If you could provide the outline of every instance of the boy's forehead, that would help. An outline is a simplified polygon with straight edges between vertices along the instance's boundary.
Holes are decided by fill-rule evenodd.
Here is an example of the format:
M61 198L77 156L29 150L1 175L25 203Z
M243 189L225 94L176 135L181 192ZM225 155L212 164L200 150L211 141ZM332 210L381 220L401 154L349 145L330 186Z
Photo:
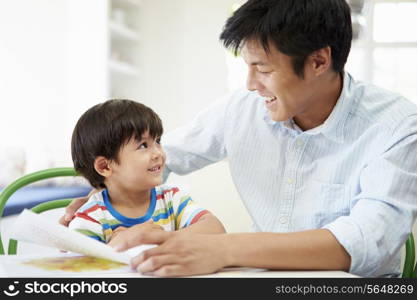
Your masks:
M150 137L149 130L145 130L142 134L140 138L142 139L146 139Z
M150 133L149 135L149 130L144 131L141 135L142 136L137 136L137 134L133 134L135 135L131 137L131 140L143 140L151 138Z
M126 139L125 144L130 144L135 143L142 140L146 139L150 136L149 135L148 131L145 132L141 134L143 135L139 136L137 135L139 134L133 133L133 135Z

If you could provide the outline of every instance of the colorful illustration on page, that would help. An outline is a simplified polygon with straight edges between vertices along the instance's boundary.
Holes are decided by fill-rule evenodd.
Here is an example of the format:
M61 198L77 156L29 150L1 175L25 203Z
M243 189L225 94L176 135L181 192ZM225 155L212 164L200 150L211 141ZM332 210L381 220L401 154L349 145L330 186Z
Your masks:
M36 267L44 270L55 271L79 272L88 271L104 271L116 269L123 267L127 265L120 263L100 258L85 256L76 256L74 257L58 257L48 258L32 259L24 262L23 264Z

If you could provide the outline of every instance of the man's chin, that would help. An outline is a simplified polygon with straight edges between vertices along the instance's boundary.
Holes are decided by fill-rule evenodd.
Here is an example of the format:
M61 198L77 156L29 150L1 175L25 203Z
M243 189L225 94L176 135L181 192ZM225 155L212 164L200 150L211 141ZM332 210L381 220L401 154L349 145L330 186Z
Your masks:
M290 117L283 114L278 113L276 112L268 111L269 116L272 121L279 122L285 121L289 119Z

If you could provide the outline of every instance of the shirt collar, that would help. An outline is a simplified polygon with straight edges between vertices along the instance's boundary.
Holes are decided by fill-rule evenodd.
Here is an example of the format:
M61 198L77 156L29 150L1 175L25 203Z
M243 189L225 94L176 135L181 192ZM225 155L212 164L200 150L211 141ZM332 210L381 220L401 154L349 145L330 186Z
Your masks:
M343 143L345 139L345 130L347 121L350 113L353 109L356 101L355 97L353 97L354 93L354 80L351 75L344 71L343 78L343 84L342 91L338 100L336 104L331 113L324 123L316 129L320 128L321 133L330 139L338 142ZM313 130L317 128L312 129Z
M302 133L313 135L321 133L328 138L337 142L343 143L345 139L345 126L350 112L353 110L356 99L352 97L354 92L354 80L348 72L344 72L343 77L343 84L342 91L339 98L336 103L336 104L331 113L324 123L312 129L303 132L295 123L292 119L280 122L272 121L265 106L264 108L264 119L267 124L274 126L278 125L282 129L292 130L299 134Z

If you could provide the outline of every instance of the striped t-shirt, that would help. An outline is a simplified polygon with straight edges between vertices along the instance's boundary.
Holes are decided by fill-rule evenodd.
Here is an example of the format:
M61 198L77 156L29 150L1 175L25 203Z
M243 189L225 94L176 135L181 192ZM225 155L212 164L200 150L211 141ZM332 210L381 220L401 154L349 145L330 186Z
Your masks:
M92 195L86 203L77 211L69 225L70 228L102 242L108 242L110 239L114 230L120 226L129 227L146 222L152 218L155 224L162 226L165 231L174 231L188 226L196 222L200 217L208 212L197 205L188 194L183 192L180 188L166 185L161 185L152 189L150 202L148 210L145 215L137 218L131 218L123 216L112 207L107 189Z

